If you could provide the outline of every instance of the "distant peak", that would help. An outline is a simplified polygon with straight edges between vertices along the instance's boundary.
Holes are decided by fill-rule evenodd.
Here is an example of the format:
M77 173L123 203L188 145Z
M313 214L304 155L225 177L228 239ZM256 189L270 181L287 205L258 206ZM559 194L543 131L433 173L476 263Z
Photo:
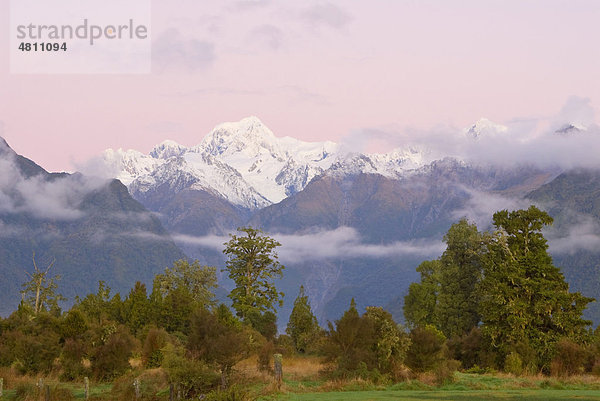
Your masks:
M584 125L576 123L569 123L562 126L555 131L556 134L562 135L566 135L575 134L586 131L588 129Z
M186 147L172 140L166 140L157 145L156 145L150 153L151 156L155 158L165 159L182 155L187 149Z
M486 118L482 117L475 123L468 128L464 130L467 136L476 139L483 135L492 135L508 131L507 130L507 127L493 122Z
M258 117L254 116L250 116L242 119L236 122L225 122L218 125L213 129L213 132L220 131L226 131L232 134L238 134L259 133L257 132L265 133L271 136L275 136L262 122Z

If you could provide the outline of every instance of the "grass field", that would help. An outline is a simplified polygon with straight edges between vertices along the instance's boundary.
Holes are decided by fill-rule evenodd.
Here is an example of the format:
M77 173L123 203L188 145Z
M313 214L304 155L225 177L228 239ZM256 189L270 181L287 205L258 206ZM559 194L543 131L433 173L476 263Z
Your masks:
M323 393L283 394L270 398L264 398L265 400L272 399L287 401L366 401L403 400L409 401L432 400L503 400L531 400L535 401L556 400L600 400L600 390L565 390L543 389L524 389L522 390L474 390L452 391L437 390L425 391L397 390L375 391L331 392Z
M323 367L317 357L293 357L284 359L284 380L281 390L277 392L271 375L257 370L256 359L245 360L236 366L240 379L259 400L270 401L280 400L285 401L321 401L436 400L540 400L593 400L600 401L600 378L591 375L560 378L541 376L517 377L503 373L483 374L455 373L453 382L436 387L433 375L424 374L418 375L415 379L393 384L374 384L360 379L347 381L327 381L319 373ZM8 377L9 371L4 369L0 374L11 379L5 382L6 386L1 401L11 401L15 399L15 384L27 382L34 385L38 378L22 377L18 376ZM111 392L111 384L96 384L90 386L90 395L97 400L114 401ZM60 383L55 379L46 379L50 386L58 385L71 391L76 400L84 400L83 383ZM142 381L155 379L159 368L138 373ZM168 399L168 388L159 391L159 399L164 400Z

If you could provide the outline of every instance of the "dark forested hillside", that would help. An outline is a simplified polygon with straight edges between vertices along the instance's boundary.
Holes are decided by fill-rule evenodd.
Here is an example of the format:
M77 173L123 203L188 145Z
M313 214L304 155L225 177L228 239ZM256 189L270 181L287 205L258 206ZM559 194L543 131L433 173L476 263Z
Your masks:
M76 295L84 295L97 288L99 280L105 280L115 291L123 291L130 288L136 280L149 282L155 274L185 255L173 242L158 220L139 203L130 196L126 187L117 180L104 180L94 179L77 174L51 174L30 160L17 154L2 140L0 147L0 164L3 180L0 184L0 270L2 277L0 284L0 314L6 315L15 309L21 298L19 292L21 284L27 280L26 272L33 271L33 252L40 268L45 268L55 259L50 275L62 275L58 289L71 303Z

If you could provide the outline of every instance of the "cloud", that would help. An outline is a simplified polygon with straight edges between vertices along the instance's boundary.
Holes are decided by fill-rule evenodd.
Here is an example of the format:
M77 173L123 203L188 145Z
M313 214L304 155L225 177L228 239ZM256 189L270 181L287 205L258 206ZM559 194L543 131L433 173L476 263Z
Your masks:
M331 3L327 2L316 4L306 9L302 12L302 19L314 28L326 27L336 29L340 29L347 25L352 19L350 15L343 9Z
M283 245L277 250L281 261L287 263L343 258L379 258L399 256L419 256L428 257L437 256L442 253L445 247L441 241L424 239L409 241L400 241L390 244L372 244L364 243L356 229L349 227L341 227L334 230L317 230L308 233L295 235L279 234L268 234ZM186 235L180 235L174 234L173 238L176 242L205 247L221 251L224 247L224 243L228 241L230 237L212 235L197 237Z
M569 217L570 225L565 229L558 230L551 228L546 235L548 239L549 251L554 254L573 254L581 250L589 251L596 253L600 252L600 223L595 219L589 216L573 215Z
M357 151L369 150L369 146L379 143L379 149L404 148L411 146L426 150L429 159L438 159L444 157L454 157L479 165L511 166L520 165L532 165L544 168L560 167L565 169L578 167L591 168L600 167L600 159L597 151L600 147L600 127L594 123L594 111L588 99L572 97L555 116L547 118L523 118L513 120L505 124L505 129L499 130L490 129L484 130L475 138L471 135L466 135L466 129L448 126L438 126L427 130L394 126L378 128L367 128L354 131L343 139L342 143L350 149ZM574 129L564 133L557 133L556 130L570 125L586 129Z
M82 217L84 213L78 208L86 195L106 184L105 180L96 179L85 177L79 174L62 176L49 179L43 175L24 177L15 164L14 157L8 155L0 161L0 212L9 214L26 213L38 218L64 220L74 220Z
M457 220L462 218L466 218L471 222L475 223L480 231L487 230L492 227L493 214L498 211L506 209L511 210L526 209L533 203L529 200L512 198L488 192L479 191L462 186L462 190L469 194L469 198L464 207L460 209L453 211L452 215Z
M152 50L152 56L153 70L160 73L168 71L193 73L208 68L214 63L216 56L213 43L192 38L185 38L176 28L172 28L165 31L161 34L153 41Z
M553 131L563 128L567 123L577 126L581 126L588 127L594 124L595 111L589 98L584 98L576 96L573 96L568 99L559 112L558 115L553 118L550 126Z

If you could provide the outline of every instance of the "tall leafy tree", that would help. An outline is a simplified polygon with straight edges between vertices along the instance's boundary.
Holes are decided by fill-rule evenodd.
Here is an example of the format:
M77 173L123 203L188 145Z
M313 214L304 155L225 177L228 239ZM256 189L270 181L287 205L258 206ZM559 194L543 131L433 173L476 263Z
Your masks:
M261 231L250 227L237 228L246 235L230 235L231 239L225 245L224 253L229 257L225 265L230 277L235 283L236 287L230 292L229 297L233 300L232 305L238 316L245 320L251 315L257 312L262 314L268 311L276 311L275 306L283 304L282 298L284 293L278 292L273 282L274 278L281 277L284 266L279 263L277 254L275 250L281 244Z
M444 238L447 248L439 259L430 261L424 261L416 269L421 275L421 282L410 284L408 293L405 297L404 308L405 318L411 327L430 325L443 332L446 337L453 337L462 335L468 332L479 323L477 283L481 280L482 264L481 259L486 250L484 246L484 236L478 232L477 227L463 219L451 226Z
M405 296L403 310L405 318L409 326L413 327L429 325L437 326L437 322L435 313L438 295L440 291L440 278L442 266L440 260L433 260L429 261L424 261L415 269L420 273L421 279L419 283L412 283L409 287L408 294Z
M551 257L547 252L548 244L540 230L554 221L549 215L534 206L530 206L527 210L520 210L509 212L505 210L494 213L493 220L496 230L487 244L487 253L483 259L484 277L479 287L481 299L480 304L480 312L483 323L482 331L499 354L500 358L519 353L519 349L533 350L537 358L537 365L544 370L548 369L555 344L562 338L567 338L577 341L582 341L586 333L586 327L591 323L582 319L582 313L586 306L592 299L583 296L579 293L571 293L562 273L553 265Z
M307 350L311 343L313 343L319 334L320 330L317 320L311 309L308 298L305 294L304 287L301 285L298 297L294 302L294 306L290 315L286 331L291 338L297 351L303 353Z
M193 261L191 264L187 261L182 259L174 262L172 268L166 268L163 274L156 274L154 281L154 289L161 298L165 298L171 293L177 290L181 290L189 293L194 301L199 305L207 307L214 304L214 295L212 289L217 287L216 267L202 266L198 260Z
M481 279L482 269L482 256L485 251L483 243L483 236L474 224L470 224L465 218L452 225L444 238L447 247L440 259L441 266L439 275L440 283L435 310L435 319L439 328L447 338L459 336L467 333L479 323L480 318L478 312L479 299L476 287Z

